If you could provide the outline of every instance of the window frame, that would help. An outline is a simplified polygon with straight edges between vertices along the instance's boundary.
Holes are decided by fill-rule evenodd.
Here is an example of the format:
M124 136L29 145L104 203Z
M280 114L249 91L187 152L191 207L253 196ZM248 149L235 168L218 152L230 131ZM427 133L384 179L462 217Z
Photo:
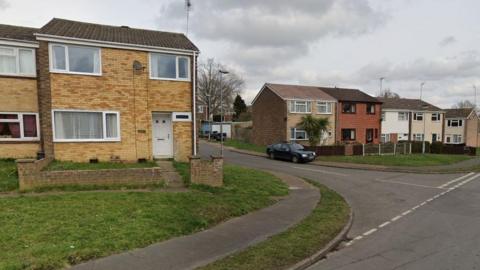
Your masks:
M8 142L29 141L39 141L40 139L40 132L39 117L39 113L31 112L0 112L0 114L15 114L18 116L17 119L0 119L1 124L2 123L19 123L20 131L20 138L0 138L0 142ZM36 119L36 124L37 136L35 137L25 137L24 134L24 126L23 115L35 115Z
M73 44L51 43L49 43L49 70L51 73L70 74L79 75L98 76L102 76L102 48L100 47L89 46ZM97 73L82 72L70 71L69 60L69 46L82 47L93 48L98 50L99 54L99 72ZM59 46L64 48L65 54L65 70L57 69L54 68L53 63L53 56L54 58L53 51L53 47L55 46Z
M341 129L341 137L342 141L356 141L357 138L356 134L357 136L356 129L354 128L344 128L346 129ZM345 131L348 130L350 131L350 135L348 140L345 140L343 134L344 136L344 131ZM352 140L351 132L353 131L354 138Z
M120 142L121 140L120 111L100 110L88 110L66 109L52 109L52 128L53 142ZM63 112L98 113L102 113L102 131L103 139L57 139L56 136L55 116L55 112ZM107 133L106 126L106 114L117 114L117 137L113 138L106 138Z
M289 112L289 113L302 114L311 114L312 112L312 102L308 100L288 100ZM305 104L305 112L296 111L297 103L298 102L304 102Z
M290 131L290 140L293 141L307 141L309 139L308 136L307 132L304 130L295 128L291 128ZM304 132L305 134L304 139L298 139L296 138L297 130L300 132ZM292 131L293 129L293 133Z
M447 127L455 128L459 128L463 127L463 121L464 123L463 119L448 119L447 122ZM456 122L457 124L456 126L452 126L453 122Z
M342 113L347 114L356 114L357 112L357 103L353 102L343 102L342 105ZM350 112L346 112L344 108L345 108L344 106L348 104L350 104L352 109L354 110Z
M434 122L440 122L441 120L441 114L439 113L432 113L431 116L431 121ZM435 118L437 119L435 120L434 121L434 116L437 116Z
M412 134L413 141L424 141L424 134L420 133L414 133L416 134ZM415 137L420 136L420 140L416 140L418 139Z
M149 52L149 79L156 80L162 80L179 81L183 81L187 82L191 81L191 58L185 55L179 55L166 53L158 52ZM175 66L176 72L176 77L174 78L154 77L152 73L152 55L166 55L175 56L175 62L176 68ZM187 59L187 78L180 78L179 75L179 58L183 58Z
M333 113L333 102L327 101L316 101L316 106L317 114L329 115ZM319 107L320 106L325 106L325 112L320 112Z
M376 113L376 104L374 103L366 103L366 111L367 115L375 115ZM371 109L372 108L373 108L373 112L369 111L369 105Z
M452 143L455 144L462 144L463 142L462 143L463 139L463 136L460 134L453 134L452 137ZM457 140L454 139L456 138Z
M37 76L36 57L36 50L33 48L9 46L0 45L0 48L9 49L13 49L15 54L16 73L0 73L0 76L9 76L28 77L35 77ZM26 73L20 73L20 56L19 51L22 50L27 50L32 52L33 54L33 59L34 71L32 74Z
M398 112L397 119L399 121L409 121L409 112ZM401 115L403 115L404 116L402 120L400 116Z
M413 115L413 120L416 121L424 121L425 119L425 113L423 112L415 112ZM418 118L418 115L422 115L422 119L420 120L416 119Z

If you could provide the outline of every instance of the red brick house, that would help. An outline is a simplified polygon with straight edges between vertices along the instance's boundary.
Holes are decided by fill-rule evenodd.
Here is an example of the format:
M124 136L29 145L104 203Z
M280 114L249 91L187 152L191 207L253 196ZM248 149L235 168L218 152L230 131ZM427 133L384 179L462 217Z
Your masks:
M336 99L338 103L336 115L336 143L351 143L355 142L360 143L380 143L381 119L381 102L375 98L357 89L331 88L322 88L323 91Z

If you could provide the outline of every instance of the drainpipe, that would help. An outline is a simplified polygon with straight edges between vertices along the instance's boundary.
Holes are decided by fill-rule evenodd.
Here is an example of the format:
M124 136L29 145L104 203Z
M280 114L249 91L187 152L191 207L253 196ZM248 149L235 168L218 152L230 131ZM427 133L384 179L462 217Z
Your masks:
M193 155L196 156L197 154L197 143L196 116L196 74L197 70L196 63L196 52L193 52L193 74L192 85L193 89L192 102L193 106L192 111L193 131Z

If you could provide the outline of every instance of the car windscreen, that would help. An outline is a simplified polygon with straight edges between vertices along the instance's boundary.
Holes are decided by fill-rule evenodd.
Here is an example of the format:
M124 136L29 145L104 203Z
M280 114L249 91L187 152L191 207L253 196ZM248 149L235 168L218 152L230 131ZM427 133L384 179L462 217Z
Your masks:
M291 144L290 146L292 150L304 150L304 147L302 145L298 144Z

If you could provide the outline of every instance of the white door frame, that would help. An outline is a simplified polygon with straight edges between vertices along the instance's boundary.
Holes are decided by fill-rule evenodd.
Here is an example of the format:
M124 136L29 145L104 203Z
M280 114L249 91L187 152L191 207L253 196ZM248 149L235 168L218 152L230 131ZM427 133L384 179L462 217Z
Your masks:
M174 155L174 141L173 128L172 113L154 112L152 112L152 118L151 122L152 128L152 154L154 158L172 158ZM159 117L161 116L164 119L168 119L170 123L170 125L166 131L170 133L168 135L167 133L167 138L156 138L159 136L156 136L155 123L154 123L156 116ZM166 139L170 142L169 149L165 149L165 151L163 152L159 152L157 147L158 147L158 141Z

